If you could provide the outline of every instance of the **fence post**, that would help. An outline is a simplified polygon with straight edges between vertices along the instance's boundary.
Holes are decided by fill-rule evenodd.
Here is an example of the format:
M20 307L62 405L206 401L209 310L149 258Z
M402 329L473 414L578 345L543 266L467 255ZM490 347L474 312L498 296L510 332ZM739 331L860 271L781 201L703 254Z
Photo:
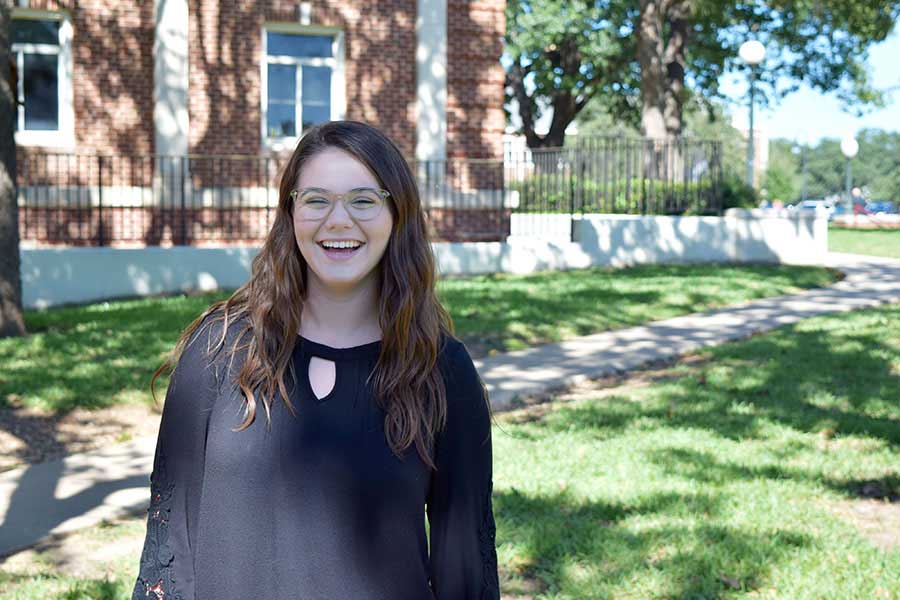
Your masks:
M266 232L271 227L270 222L270 205L271 179L272 181L271 172L271 163L270 165L271 157L266 155L265 160L265 174L266 200L266 215L265 219L266 225Z
M587 162L585 154L591 152L591 150L582 148L578 152L578 161L581 185L580 206L580 211L582 218L585 211L585 201L587 193L586 190L586 166Z
M567 162L568 163L569 181L569 208L570 230L570 237L569 241L572 242L575 240L575 222L574 218L575 206L575 192L576 188L575 183L575 165L573 165L573 158L577 161L577 155L574 150L570 150Z
M186 176L186 162L186 157L182 156L180 158L181 167L180 172L181 181L180 190L180 211L181 233L181 245L187 245L186 232L187 234L186 219L186 200L185 196Z
M98 156L98 245L102 247L104 243L103 204L103 156Z

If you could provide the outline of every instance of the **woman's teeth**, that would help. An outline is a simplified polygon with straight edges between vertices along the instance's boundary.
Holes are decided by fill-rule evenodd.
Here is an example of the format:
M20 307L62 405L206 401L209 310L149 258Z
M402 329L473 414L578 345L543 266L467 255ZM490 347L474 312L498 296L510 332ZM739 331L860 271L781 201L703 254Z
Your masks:
M335 253L352 253L361 248L362 244L341 243L334 245L319 244L326 252Z

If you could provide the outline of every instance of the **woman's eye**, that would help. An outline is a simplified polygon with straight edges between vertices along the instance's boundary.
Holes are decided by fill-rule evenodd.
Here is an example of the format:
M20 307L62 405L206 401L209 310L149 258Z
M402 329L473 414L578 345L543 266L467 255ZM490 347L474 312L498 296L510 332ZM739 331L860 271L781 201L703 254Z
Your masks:
M323 197L311 197L304 200L304 204L328 204L329 200Z
M368 197L363 196L359 196L353 199L353 204L360 206L369 206L375 203L373 199Z

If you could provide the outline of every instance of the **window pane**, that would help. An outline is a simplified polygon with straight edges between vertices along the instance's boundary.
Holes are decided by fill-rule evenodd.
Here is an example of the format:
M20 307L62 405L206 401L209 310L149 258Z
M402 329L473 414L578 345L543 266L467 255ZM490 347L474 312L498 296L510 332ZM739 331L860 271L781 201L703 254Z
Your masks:
M25 130L58 130L58 104L57 55L42 55L25 53L24 59Z
M316 57L333 57L332 46L333 40L332 36L312 35L298 35L281 33L267 32L267 53L271 56Z
M302 101L305 108L307 105L330 106L331 78L332 69L329 67L314 67L304 66L302 74Z
M304 104L302 116L304 132L308 128L314 125L326 122L330 120L330 108L319 106L309 106Z
M269 102L267 112L267 137L273 137L296 136L295 111L296 104L274 103Z
M296 66L292 65L282 65L270 64L268 67L268 97L270 101L285 101L293 103L296 102Z
M59 35L60 21L52 20L14 19L12 22L12 43L52 44L59 45Z

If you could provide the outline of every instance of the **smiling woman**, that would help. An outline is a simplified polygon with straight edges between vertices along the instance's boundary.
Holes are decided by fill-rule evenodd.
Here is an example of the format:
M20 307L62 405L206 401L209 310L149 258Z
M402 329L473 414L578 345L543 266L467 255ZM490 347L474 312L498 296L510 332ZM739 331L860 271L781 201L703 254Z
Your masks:
M293 202L293 223L297 244L311 272L310 291L317 296L327 289L340 293L351 288L357 288L352 295L355 315L349 314L346 306L334 318L348 327L348 336L376 329L374 304L377 294L375 278L378 273L377 266L385 251L393 226L392 210L384 210L384 204L389 202L390 192L383 190L371 170L345 150L335 147L327 147L311 155L297 178L297 188L289 192ZM312 301L310 308L314 316L307 318L306 323L310 328L322 321L330 321L329 315L320 315L316 309L334 305ZM355 325L349 318L359 321Z
M453 323L435 294L435 264L415 180L397 147L375 128L358 122L331 122L311 129L300 141L282 176L276 217L247 282L228 299L211 305L183 332L170 358L153 377L175 364L167 392L154 463L147 533L133 598L266 598L434 600L499 599L492 493L491 415L486 389L465 346L453 334Z

